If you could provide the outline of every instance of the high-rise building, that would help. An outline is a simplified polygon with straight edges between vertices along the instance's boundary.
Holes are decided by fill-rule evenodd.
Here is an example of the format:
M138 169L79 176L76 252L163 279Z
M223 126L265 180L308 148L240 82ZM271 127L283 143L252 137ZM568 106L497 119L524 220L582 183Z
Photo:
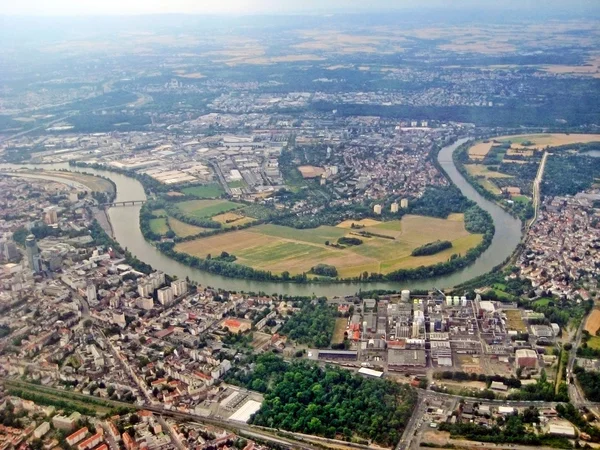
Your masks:
M7 239L0 241L0 259L3 259L9 261L16 259L18 257L19 253L15 244L15 243Z
M88 301L92 303L96 303L97 299L97 292L96 287L93 283L89 283L87 286L86 291L86 297Z
M57 223L58 222L57 209L54 205L45 209L44 222L48 225L52 225Z
M400 203L400 207L404 209L404 208L408 208L409 203L408 199L404 198L402 198Z
M393 202L395 203L392 203L390 209L392 213L397 213L399 209L399 206L397 202Z
M173 296L178 297L187 293L187 283L185 279L179 279L177 280L176 280L171 283L171 287L173 291Z
M25 244L26 244L26 251L30 268L34 273L39 273L41 270L41 261L37 244L34 234L31 234L27 236Z
M374 207L374 213L378 215L380 215L382 212L382 206L380 204L376 204Z
M166 287L159 289L157 292L157 298L160 304L164 306L171 304L174 298L173 291L174 290L170 287Z

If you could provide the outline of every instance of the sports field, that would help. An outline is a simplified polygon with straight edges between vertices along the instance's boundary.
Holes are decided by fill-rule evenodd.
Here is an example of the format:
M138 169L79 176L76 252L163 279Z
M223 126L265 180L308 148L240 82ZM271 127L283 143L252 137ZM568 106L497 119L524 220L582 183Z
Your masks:
M193 200L177 203L176 205L182 212L192 217L201 218L207 218L233 210L241 208L243 205L226 200Z
M352 277L361 275L364 271L386 273L399 269L431 265L448 260L452 254L465 254L467 250L479 244L483 236L471 234L464 229L464 217L459 213L445 219L408 215L399 220L381 223L376 222L359 230L348 229L346 222L336 226L321 226L317 228L300 230L288 227L270 224L194 240L177 244L176 251L204 257L208 254L220 254L223 250L236 256L238 263L258 269L269 270L275 273L287 271L293 274L307 272L315 265L321 263L336 266L340 277ZM453 247L433 255L415 257L411 256L412 249L437 240L451 240ZM363 244L340 249L325 245L326 240L333 244L343 236L356 237L363 240ZM360 231L381 235L368 237L357 235Z

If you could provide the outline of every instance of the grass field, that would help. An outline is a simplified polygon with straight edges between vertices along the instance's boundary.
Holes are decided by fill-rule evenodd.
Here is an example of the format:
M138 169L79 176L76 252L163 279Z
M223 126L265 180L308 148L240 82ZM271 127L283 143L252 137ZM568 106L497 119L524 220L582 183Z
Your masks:
M164 209L157 209L152 211L152 214L156 216L166 216L167 214L166 210Z
M150 227L151 231L157 234L162 235L166 234L169 230L169 226L167 225L166 218L158 218L154 219L150 219Z
M538 306L546 306L551 302L554 300L550 298L541 298L533 302L533 305Z
M463 215L454 215L448 220L420 216L408 215L401 220L382 223L374 221L372 225L359 230L348 230L346 222L337 227L329 226L301 230L272 224L261 225L247 229L194 240L177 244L176 250L201 257L211 254L220 254L223 250L236 256L239 263L258 269L269 270L275 273L287 271L293 274L308 272L310 268L320 263L333 265L337 268L340 277L352 277L360 275L363 271L385 273L400 269L431 265L448 260L452 254L464 254L467 250L481 243L482 236L468 233L465 229ZM414 248L439 239L452 241L453 247L433 255L417 257L410 256ZM326 240L333 244L342 236L352 236L362 239L364 244L340 249L325 245ZM356 236L356 231L366 231L392 237L394 239Z
M593 337L600 328L600 309L594 309L587 318L584 329L589 332Z
M192 217L201 218L207 218L233 210L241 208L241 205L227 200L193 200L177 203L176 205L182 212Z
M479 179L481 180L477 180L480 185L487 190L492 193L496 195L500 195L502 192L500 188L492 181L488 179Z
M243 180L235 180L237 181L232 181L228 183L229 188L243 188L247 187L247 183Z
M177 236L181 237L185 237L198 234L200 232L209 230L209 229L187 224L176 219L172 217L169 217L169 225L171 229Z
M588 347L593 349L596 350L600 350L600 337L596 336L591 336L589 340L587 342Z
M470 175L477 177L481 176L487 178L512 178L512 175L510 175L495 171L490 171L486 165L480 164L466 164L465 167Z
M182 189L182 192L187 195L193 195L200 198L216 198L221 196L225 192L220 185L216 183L209 184L200 186L195 186Z
M339 344L344 342L344 335L348 322L348 318L336 318L335 328L332 337L331 344Z

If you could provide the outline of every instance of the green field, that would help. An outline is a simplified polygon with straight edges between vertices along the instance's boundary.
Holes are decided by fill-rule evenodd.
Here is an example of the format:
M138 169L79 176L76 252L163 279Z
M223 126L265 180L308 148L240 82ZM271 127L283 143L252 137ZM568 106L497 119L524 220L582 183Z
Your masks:
M523 195L513 196L512 199L513 201L521 203L529 203L530 201L530 199L526 196Z
M199 186L195 186L182 189L182 192L187 195L192 195L201 198L217 198L224 194L225 192L219 184L215 183Z
M552 300L554 299L545 297L546 298L541 298L533 302L533 305L538 306L547 306L550 302L554 301Z
M169 226L167 224L166 218L158 218L154 219L150 219L150 228L152 232L157 234L162 235L166 234L169 230Z
M241 208L241 204L232 202L227 200L193 200L181 202L176 204L177 208L187 215L198 218L209 218L216 215L233 210Z
M322 226L312 229L295 229L290 227L268 224L180 243L176 247L177 251L201 257L218 254L224 251L236 256L238 263L255 268L280 273L287 270L290 274L306 273L315 265L322 263L335 266L340 276L345 278L357 276L365 272L388 273L395 270L426 266L446 261L454 254L463 254L481 242L483 236L468 233L465 229L462 215L455 215L448 220L421 216L407 215L400 221L373 224L357 231L339 226ZM415 257L411 255L412 250L437 239L451 240L453 247L433 255ZM360 238L363 244L340 248L324 245L327 240L331 245L344 236ZM379 236L366 237L357 235L358 231L390 236L392 239Z
M235 180L237 181L232 181L228 183L227 183L229 188L244 188L248 186L244 180Z
M600 337L598 336L591 336L589 340L587 341L587 345L588 347L596 350L600 350Z

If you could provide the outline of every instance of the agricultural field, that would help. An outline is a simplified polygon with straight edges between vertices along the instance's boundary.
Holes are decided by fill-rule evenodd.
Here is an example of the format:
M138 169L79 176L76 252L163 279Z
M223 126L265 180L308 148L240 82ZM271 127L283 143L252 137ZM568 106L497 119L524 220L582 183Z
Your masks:
M287 271L292 275L307 272L314 266L320 263L332 265L337 268L340 277L352 277L361 275L364 271L386 273L399 269L431 265L448 260L452 254L462 254L482 241L482 236L466 232L463 215L452 215L448 220L421 216L408 215L399 220L383 223L374 221L359 230L348 229L348 222L335 226L321 226L317 228L300 230L283 226L268 224L177 244L176 250L200 257L225 251L236 256L238 263L258 269L269 270L275 273ZM415 257L410 255L413 249L438 239L452 241L453 247L433 255ZM363 244L339 248L326 245L326 240L333 244L341 237L354 237L363 240ZM363 231L381 236L366 237L355 234Z
M504 312L507 318L507 328L510 330L515 330L518 332L523 333L527 332L527 329L521 315L521 311L517 309L513 310L505 310Z
M190 217L203 218L207 218L233 210L241 208L241 205L227 200L193 200L181 202L176 204L177 208Z
M594 337L599 328L600 330L600 309L594 309L590 314L586 321L584 329L589 332Z
M552 147L578 143L600 142L600 134L571 134L549 133L547 134L513 135L497 137L486 142L479 142L474 145L468 150L468 154L471 160L475 161L479 161L484 159L495 143L504 143L511 142L511 148L507 151L506 155L510 157L518 154L524 156L533 156L534 150L539 150L544 149L549 146ZM525 143L529 145L522 145Z
M494 178L512 178L512 175L505 174L500 172L494 171L489 170L488 167L482 164L466 164L465 167L470 175L477 177L483 177L487 179Z
M596 350L600 350L600 337L596 336L591 336L589 340L587 342L587 346L592 349Z
M169 227L167 223L167 219L163 217L161 218L151 219L150 222L150 228L152 232L157 234L162 235L166 234L169 230Z
M178 220L172 217L169 217L169 225L172 231L179 237L185 237L195 235L201 232L209 230L209 229L196 226L185 223Z
M219 184L215 183L205 185L189 187L182 189L182 192L186 195L192 195L201 198L205 198L207 199L220 197L225 192Z
M228 212L226 213L220 214L213 217L212 216L212 220L216 221L222 224L224 228L230 228L236 226L244 225L248 223L251 223L255 221L255 219L238 214L234 212Z

